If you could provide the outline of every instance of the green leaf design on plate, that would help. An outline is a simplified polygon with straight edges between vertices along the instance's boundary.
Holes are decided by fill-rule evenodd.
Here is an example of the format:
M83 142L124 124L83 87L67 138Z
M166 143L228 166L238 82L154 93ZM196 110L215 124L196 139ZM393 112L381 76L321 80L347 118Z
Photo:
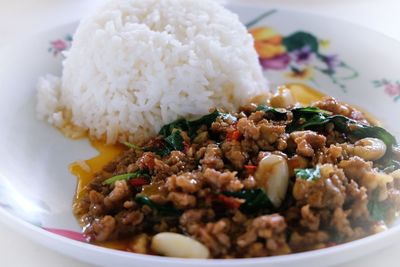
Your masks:
M313 35L309 33L301 31L298 31L284 38L283 41L284 46L287 48L288 52L291 52L295 50L301 49L307 46L309 47L311 51L317 53L315 54L319 54L319 43L317 38Z

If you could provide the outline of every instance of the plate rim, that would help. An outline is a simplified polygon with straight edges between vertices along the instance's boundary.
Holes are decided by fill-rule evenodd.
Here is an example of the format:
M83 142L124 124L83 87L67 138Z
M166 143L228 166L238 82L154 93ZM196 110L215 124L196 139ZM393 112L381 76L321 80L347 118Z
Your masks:
M155 263L172 264L195 264L205 266L212 264L224 266L260 264L290 263L301 260L305 261L326 256L331 256L338 255L344 251L348 252L368 247L371 243L380 242L380 248L387 246L395 242L396 237L400 235L400 225L396 225L381 233L376 234L343 244L332 247L310 251L278 256L243 259L207 259L209 260L171 258L159 256L145 255L129 252L115 250L73 240L47 231L14 215L2 207L0 207L0 221L17 232L23 228L23 236L27 237L37 243L39 243L52 250L57 251L70 256L73 258L82 260L86 262L90 262L56 248L45 244L46 239L51 245L55 242L60 242L66 245L73 247L77 250L81 248L92 252L105 254L119 256L129 259L137 259ZM363 25L337 18L327 16L305 11L299 11L289 8L282 8L264 3L246 3L233 1L229 1L227 5L250 7L267 7L281 11L295 13L306 16L314 17L318 19L335 21L371 32L381 36L400 47L400 40L381 32ZM18 38L7 42L0 46L0 55L6 50L14 44L20 44L24 40L28 40L50 33L58 28L71 26L80 22L75 20L66 23L55 25L44 30L33 33L30 33L22 38ZM333 264L337 264L348 260L338 257ZM386 240L387 244L381 244ZM373 252L379 248L374 248Z

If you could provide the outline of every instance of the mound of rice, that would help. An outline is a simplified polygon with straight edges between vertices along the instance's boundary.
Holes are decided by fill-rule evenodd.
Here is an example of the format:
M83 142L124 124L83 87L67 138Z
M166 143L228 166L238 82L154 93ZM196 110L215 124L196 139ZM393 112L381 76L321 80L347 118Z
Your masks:
M98 139L105 138L110 143L128 139L133 142L139 142L157 133L162 125L181 117L190 118L206 114L212 107L219 107L231 111L255 96L266 94L267 83L262 74L256 53L253 47L253 40L236 15L213 1L183 0L112 0L80 23L71 48L65 55L62 77L46 76L38 81L37 115L57 127L88 132L90 136Z

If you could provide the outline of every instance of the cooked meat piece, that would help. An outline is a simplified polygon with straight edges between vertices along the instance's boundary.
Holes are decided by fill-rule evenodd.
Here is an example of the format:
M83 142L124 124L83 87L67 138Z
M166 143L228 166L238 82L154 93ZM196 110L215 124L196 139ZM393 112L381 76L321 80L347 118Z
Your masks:
M201 173L197 172L186 172L179 175L173 175L167 178L166 183L166 185L169 191L175 191L180 190L186 193L194 193L200 190L203 184L203 179L202 181Z
M290 138L294 141L297 146L296 150L297 154L306 157L313 157L316 150L320 150L325 147L326 139L326 137L322 135L316 133L312 131L297 131L290 134Z
M318 108L332 112L334 114L338 115L342 115L361 122L368 124L365 117L362 112L361 112L354 108L346 104L341 103L336 100L335 98L331 97L325 97L324 99L315 103L314 102L314 106L318 107Z
M325 164L320 167L321 178L314 180L309 180L298 178L296 179L293 190L293 196L297 201L299 205L308 205L312 208L328 208L332 210L338 207L342 207L346 197L346 186L347 180L342 170L331 164Z
M205 154L203 159L199 161L201 165L202 163L203 168L212 168L218 170L223 169L224 167L224 163L222 159L222 152L218 145L214 144L209 144L206 148Z
M228 191L237 191L243 188L243 185L237 177L235 172L224 172L222 173L213 169L208 168L203 172L204 181L209 184L212 188L223 191L227 190Z
M85 229L85 235L89 237L91 241L99 241L97 242L106 241L112 235L116 227L116 223L115 219L111 216L108 215L104 217L103 218L94 220L94 221L90 226Z
M234 167L236 170L242 169L248 159L248 153L242 151L241 143L240 142L236 140L231 140L233 141L224 141L222 144L221 148L223 152L225 157Z
M286 224L284 218L276 213L271 215L266 215L258 217L248 222L246 232L238 237L236 243L241 249L246 257L251 257L263 255L281 255L290 253L290 249L286 242L285 229L286 231ZM256 247L253 246L257 243ZM256 241L260 240L259 243Z
M130 191L126 182L127 181L116 181L114 185L114 188L109 195L104 198L104 205L109 209L111 209L115 207L115 205L120 204L130 195Z

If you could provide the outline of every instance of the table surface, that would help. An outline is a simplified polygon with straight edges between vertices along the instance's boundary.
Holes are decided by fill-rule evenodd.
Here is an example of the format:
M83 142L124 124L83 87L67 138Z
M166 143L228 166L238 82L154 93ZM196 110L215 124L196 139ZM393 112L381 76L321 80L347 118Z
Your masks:
M100 4L105 0L24 0L12 1L0 0L0 46L10 41L51 28L57 25L77 20L94 7ZM397 13L400 9L400 1L396 0L253 0L244 0L243 2L265 3L273 6L294 9L341 19L362 25L385 34L400 41L400 17ZM12 231L5 226L0 224L0 236L1 266L48 267L59 266L90 267L88 265L66 257L34 243L18 233ZM338 266L342 267L346 266L359 267L398 266L396 254L400 251L400 241L399 244L357 260Z

